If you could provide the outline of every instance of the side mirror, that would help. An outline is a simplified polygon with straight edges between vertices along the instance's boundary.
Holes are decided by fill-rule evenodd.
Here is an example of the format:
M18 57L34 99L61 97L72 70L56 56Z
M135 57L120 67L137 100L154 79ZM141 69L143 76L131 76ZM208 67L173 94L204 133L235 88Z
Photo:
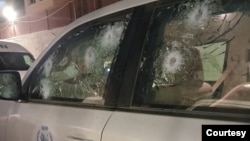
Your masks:
M21 94L22 86L21 78L19 73L15 71L0 71L0 99L7 100L17 100L19 99Z

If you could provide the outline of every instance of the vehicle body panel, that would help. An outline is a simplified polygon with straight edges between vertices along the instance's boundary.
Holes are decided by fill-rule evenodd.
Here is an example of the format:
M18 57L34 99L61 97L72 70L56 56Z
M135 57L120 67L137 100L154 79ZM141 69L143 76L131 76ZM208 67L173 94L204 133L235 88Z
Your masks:
M0 108L1 106L0 115L0 140L5 141L6 139L5 140L6 131L6 127L8 122L9 116L10 115L13 113L13 109L16 103L17 102L13 101L0 100Z
M0 43L0 52L20 52L25 53L30 52L22 46L16 43L8 41L1 40Z
M102 130L112 113L112 111L99 110L95 110L86 108L80 108L61 106L39 104L25 103L16 103L13 112L14 114L10 115L8 122L7 129L7 133L6 141L12 141L16 140L21 141L31 141L38 140L40 141L43 135L42 132L44 131L48 135L47 139L56 141L63 140L76 140L99 141L101 138ZM43 130L42 127L47 128L47 130Z
M139 139L142 141L153 141L151 140L160 141L172 140L175 141L182 141L186 140L191 141L201 141L202 130L202 125L234 125L247 124L243 122L224 121L222 120L202 119L185 117L175 116L161 115L146 113L142 113L126 112L118 111L113 114L108 123L104 131L103 136L103 141L134 141Z

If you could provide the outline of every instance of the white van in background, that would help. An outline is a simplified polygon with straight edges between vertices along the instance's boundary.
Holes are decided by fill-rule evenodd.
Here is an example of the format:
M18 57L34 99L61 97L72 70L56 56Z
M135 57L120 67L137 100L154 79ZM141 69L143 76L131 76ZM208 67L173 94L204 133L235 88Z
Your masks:
M19 72L21 76L22 79L23 77L30 66L34 61L35 60L33 55L25 48L19 44L13 42L5 41L0 41L0 71L3 70L15 70Z

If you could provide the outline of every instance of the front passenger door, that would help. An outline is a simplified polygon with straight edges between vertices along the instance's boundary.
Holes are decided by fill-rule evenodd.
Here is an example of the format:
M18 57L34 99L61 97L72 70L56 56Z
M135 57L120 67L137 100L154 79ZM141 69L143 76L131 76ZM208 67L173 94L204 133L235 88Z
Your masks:
M116 57L119 50L119 46L129 23L131 15L126 13L115 17L107 18L94 21L75 28L58 41L40 61L28 78L29 82L25 82L25 89L28 94L28 103L17 103L14 109L14 113L10 116L7 127L7 141L67 141L71 140L88 141L100 141L103 128L113 112L114 105L106 105L104 104L107 97L104 96L105 90L109 76L112 71L112 65L116 63Z

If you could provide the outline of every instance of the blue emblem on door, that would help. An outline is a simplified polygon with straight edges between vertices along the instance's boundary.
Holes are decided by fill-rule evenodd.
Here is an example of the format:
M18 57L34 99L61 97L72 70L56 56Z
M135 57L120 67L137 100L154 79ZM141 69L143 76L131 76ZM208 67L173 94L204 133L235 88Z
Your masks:
M52 134L50 132L48 127L46 126L41 126L41 127L37 133L37 141L53 141Z

